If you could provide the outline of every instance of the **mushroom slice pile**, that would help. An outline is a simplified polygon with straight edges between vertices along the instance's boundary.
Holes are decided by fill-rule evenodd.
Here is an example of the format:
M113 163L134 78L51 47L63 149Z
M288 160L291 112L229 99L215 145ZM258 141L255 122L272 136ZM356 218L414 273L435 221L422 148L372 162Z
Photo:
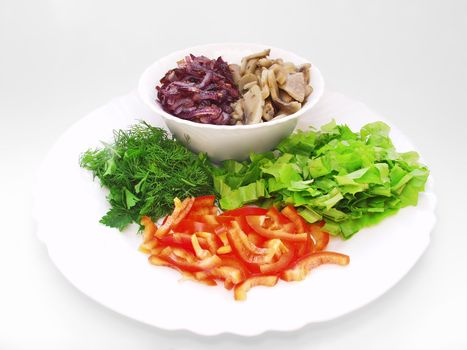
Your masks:
M242 98L232 104L233 111L232 117L236 120L236 124L254 124L268 121L295 113L300 109L313 90L310 84L310 72L311 64L296 65L290 62L285 62L281 59L269 59L270 49L263 51L249 55L243 58L240 65L233 64L229 65L233 78L239 89Z

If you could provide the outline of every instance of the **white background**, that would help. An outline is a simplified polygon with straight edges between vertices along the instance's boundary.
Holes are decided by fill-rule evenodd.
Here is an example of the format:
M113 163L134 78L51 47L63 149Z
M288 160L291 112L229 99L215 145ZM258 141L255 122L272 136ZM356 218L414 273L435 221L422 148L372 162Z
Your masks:
M467 230L465 225L467 188L467 1L213 1L131 1L50 0L46 1L0 1L0 349L221 349L253 348L275 349L467 349ZM435 179L438 198L438 224L433 232L431 245L414 269L395 287L376 302L343 318L290 333L270 333L254 338L227 336L204 338L185 332L166 332L135 322L97 305L70 285L50 262L45 246L37 240L31 214L31 192L34 172L56 139L75 121L106 102L135 88L139 75L152 61L177 49L204 43L230 41L258 42L288 49L310 59L321 69L328 87L363 101L390 119L412 138L430 167ZM79 220L79 213L70 213L70 220ZM212 310L212 317L227 317ZM182 317L184 310L173 310Z

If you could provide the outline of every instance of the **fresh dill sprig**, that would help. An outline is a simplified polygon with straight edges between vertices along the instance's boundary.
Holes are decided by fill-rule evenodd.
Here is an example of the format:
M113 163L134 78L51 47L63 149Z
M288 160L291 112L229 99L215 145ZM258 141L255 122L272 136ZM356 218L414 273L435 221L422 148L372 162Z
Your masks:
M173 201L175 197L184 198L188 196L198 196L214 193L209 162L205 154L196 155L181 144L170 137L164 129L153 127L143 121L127 130L115 130L113 144L104 143L104 148L88 150L80 158L80 166L91 171L110 192L107 198L112 207L101 220L102 224L122 230L132 222L138 222L144 214L155 220L171 212L173 208Z

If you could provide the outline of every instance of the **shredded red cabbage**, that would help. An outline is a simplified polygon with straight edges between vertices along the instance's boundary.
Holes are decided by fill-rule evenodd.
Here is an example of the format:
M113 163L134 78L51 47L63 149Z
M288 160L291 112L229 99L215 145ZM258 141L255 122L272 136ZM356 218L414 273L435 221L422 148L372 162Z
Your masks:
M226 62L220 57L214 60L212 60L204 56L195 56L191 54L182 61L178 62L178 67L167 72L165 76L160 80L161 86L156 86L157 96L164 110L171 114L181 118L196 122L203 123L223 125L229 125L235 123L231 115L233 111L231 104L239 98L239 92L233 80L232 74Z

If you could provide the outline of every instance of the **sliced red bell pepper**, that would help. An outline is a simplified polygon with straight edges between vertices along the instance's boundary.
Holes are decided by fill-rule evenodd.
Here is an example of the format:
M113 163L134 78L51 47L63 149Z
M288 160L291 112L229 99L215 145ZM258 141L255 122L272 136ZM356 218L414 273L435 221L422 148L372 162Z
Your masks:
M200 231L195 233L197 236L200 243L203 242L202 246L203 248L207 248L212 254L215 254L218 248L223 244L220 238L216 234L208 232ZM205 245L206 243L207 247Z
M140 221L141 225L144 226L143 237L143 242L147 242L151 240L154 236L157 230L157 227L150 217L146 216L143 216Z
M172 227L178 225L185 217L190 211L194 201L194 198L187 198L181 202L177 199L174 200L176 205L174 210L172 214L168 216L166 221L160 226L156 232L155 237L160 238L169 232Z
M193 205L195 199L192 197L190 197L185 199L182 203L182 208L178 214L179 215L173 215L173 220L172 227L176 227L190 212Z
M231 280L227 280L227 278L224 282L224 288L228 290L230 290L235 286L233 282Z
M305 242L307 239L307 233L291 233L281 228L276 229L266 228L262 226L262 221L265 217L257 216L247 216L246 220L248 224L255 232L264 237L269 238L276 238L281 239L286 241L299 242Z
M161 252L159 257L164 260L176 266L182 270L185 271L191 272L204 270L208 270L220 265L222 261L217 255L213 255L205 259L200 260L196 258L193 254L188 251L181 248L174 248L168 247Z
M224 280L230 280L234 285L240 283L246 279L246 275L239 269L234 267L228 266L218 266L211 271L211 274L215 277Z
M320 225L318 224L309 224L308 226L308 230L312 236L315 242L315 250L320 251L324 250L328 244L329 240L329 233L323 231Z
M194 216L201 215L217 215L218 211L218 208L214 206L210 206L212 207L203 207L193 208L193 210L191 211L189 216L190 218Z
M247 292L253 287L258 286L266 286L271 287L276 284L278 280L278 276L255 276L247 279L243 282L234 287L234 296L235 300L240 301L246 300L247 296Z
M281 279L288 281L300 281L306 278L306 277L311 270L323 264L335 264L339 265L344 266L349 264L350 260L349 256L343 254L332 252L317 252L306 255L297 260L293 266L286 270L281 274Z
M198 222L201 222L209 225L216 226L220 223L217 216L209 214L210 215L195 215L190 213L186 220L190 220Z
M266 216L270 217L273 220L274 224L279 226L290 223L291 221L284 215L280 212L279 211L276 207L272 206L267 210Z
M295 253L293 248L290 244L287 251L283 253L282 254L277 261L267 264L260 265L259 268L261 273L268 274L278 273L284 270L290 265L293 260L295 256Z
M307 233L307 239L305 243L298 243L295 245L296 249L297 256L299 257L304 255L309 254L315 251L315 242L310 233Z
M222 261L221 266L228 266L233 267L241 271L243 276L245 276L245 278L248 278L252 273L248 266L243 263L236 257L231 254L227 255L223 255L220 257Z
M196 197L194 202L193 205L193 209L197 209L201 207L214 207L215 197L214 195L208 195L206 196L202 196Z
M259 246L263 245L265 241L265 238L262 236L261 236L254 232L250 233L248 233L248 238L254 245Z
M247 263L252 264L262 264L267 263L271 261L272 257L267 255L268 249L256 247L252 242L248 240L248 236L244 233L236 222L232 222L232 226L230 228L227 233L227 237L230 245L234 251L241 259Z
M286 217L292 222L293 222L296 228L296 232L301 233L306 232L307 227L306 226L305 220L303 219L292 205L288 205L280 212Z
M214 233L218 225L214 225L205 223L206 222L195 221L188 219L183 219L177 226L172 228L175 232L192 233L202 231L206 232L210 232Z
M223 212L220 216L240 216L259 215L266 215L266 214L268 210L267 209L251 206L245 206L243 207Z

